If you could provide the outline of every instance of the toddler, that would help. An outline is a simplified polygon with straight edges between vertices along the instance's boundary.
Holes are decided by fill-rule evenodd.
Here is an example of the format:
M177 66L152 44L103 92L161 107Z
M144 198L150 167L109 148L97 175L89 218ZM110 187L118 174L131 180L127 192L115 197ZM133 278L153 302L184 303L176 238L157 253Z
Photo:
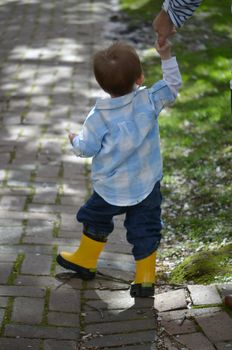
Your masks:
M98 99L87 117L81 131L78 135L70 133L69 137L75 154L80 157L92 157L92 172L93 194L77 213L77 220L83 224L83 233L80 245L74 253L62 252L57 256L57 262L65 268L73 270L84 280L94 279L96 272L97 260L106 243L108 235L114 230L113 216L125 213L124 225L127 231L127 241L133 245L132 250L136 264L135 277L130 289L131 297L146 297L154 295L155 270L156 252L160 242L162 225L161 218L161 201L160 182L162 178L162 160L160 152L158 117L162 109L174 101L181 85L181 77L175 57L171 57L171 46L167 40L161 48L156 42L156 47L162 61L163 80L158 81L150 89L142 85L144 78L140 60L135 50L130 46L122 42L115 43L106 49L96 53L93 62L93 66L95 77L100 86L111 97Z

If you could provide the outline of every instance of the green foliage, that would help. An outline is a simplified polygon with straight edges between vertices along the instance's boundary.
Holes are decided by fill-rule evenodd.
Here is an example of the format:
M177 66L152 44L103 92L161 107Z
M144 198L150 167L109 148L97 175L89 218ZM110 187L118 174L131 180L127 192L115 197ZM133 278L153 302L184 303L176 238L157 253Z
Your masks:
M120 0L120 3L122 8L131 18L133 22L139 21L145 19L149 21L152 20L152 16L156 14L160 11L163 1L161 0L155 0L157 1L151 0Z
M164 196L163 217L166 227L164 231L164 238L160 251L163 257L167 257L172 261L177 244L184 251L188 250L188 255L194 252L197 246L207 249L215 249L222 241L225 243L231 240L232 230L231 200L232 196L232 123L229 82L231 78L231 20L230 5L227 1L218 3L212 0L203 2L190 20L186 22L173 39L173 52L177 56L183 80L183 87L177 100L173 106L159 117L162 151L164 162L163 192ZM152 21L155 14L159 12L162 1L143 1L121 0L123 7L141 29L145 20ZM156 80L161 79L160 58L150 56L144 59L143 66L146 79L145 84L150 87ZM204 277L199 277L191 275L191 280L204 281ZM174 258L173 263L177 264ZM230 276L232 281L231 269Z

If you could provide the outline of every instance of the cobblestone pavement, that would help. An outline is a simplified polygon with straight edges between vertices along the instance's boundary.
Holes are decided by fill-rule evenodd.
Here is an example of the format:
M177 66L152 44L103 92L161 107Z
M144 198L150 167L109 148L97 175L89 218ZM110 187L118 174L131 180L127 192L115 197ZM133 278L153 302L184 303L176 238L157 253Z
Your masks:
M141 350L148 349L191 349L195 350L232 349L232 321L228 312L222 305L223 295L232 289L232 285L210 286L187 286L158 288L154 306L154 299L130 299L128 290L129 283L133 278L134 265L129 246L126 242L121 218L116 219L116 227L99 262L100 275L92 282L82 282L56 265L55 258L59 249L73 250L78 245L81 234L81 227L75 220L76 211L90 192L88 163L71 155L67 140L67 130L78 130L97 93L91 70L91 58L94 51L103 44L102 30L112 11L114 2L74 0L26 1L0 0L0 34L1 38L0 55L1 72L0 79L1 121L0 142L0 345L1 350L23 349L44 350L107 349Z

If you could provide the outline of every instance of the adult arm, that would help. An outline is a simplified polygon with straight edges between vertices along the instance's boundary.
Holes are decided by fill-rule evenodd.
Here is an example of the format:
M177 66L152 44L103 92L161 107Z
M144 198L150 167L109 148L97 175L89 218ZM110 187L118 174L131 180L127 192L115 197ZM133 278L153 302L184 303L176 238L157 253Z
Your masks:
M169 16L171 20L175 27L181 27L186 20L190 18L196 9L201 3L204 0L165 0L163 4L163 8L164 10Z
M153 27L155 31L158 35L158 41L160 46L164 46L165 42L169 36L175 33L175 27L181 27L186 20L191 17L193 13L203 0L164 0L163 7L159 14L156 16L153 22Z

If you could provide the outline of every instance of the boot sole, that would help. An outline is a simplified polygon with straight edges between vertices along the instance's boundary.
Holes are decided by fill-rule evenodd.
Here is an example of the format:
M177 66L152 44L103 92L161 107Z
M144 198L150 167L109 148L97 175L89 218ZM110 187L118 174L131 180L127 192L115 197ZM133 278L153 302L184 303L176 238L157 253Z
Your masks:
M154 285L150 286L151 287L146 287L141 284L132 284L130 289L130 293L131 297L142 297L142 298L154 296L154 294L155 290Z
M84 280L91 280L95 278L96 272L90 271L90 269L85 268L75 264L66 260L59 254L56 259L57 263L64 268L70 270L75 271L78 276L79 277Z

